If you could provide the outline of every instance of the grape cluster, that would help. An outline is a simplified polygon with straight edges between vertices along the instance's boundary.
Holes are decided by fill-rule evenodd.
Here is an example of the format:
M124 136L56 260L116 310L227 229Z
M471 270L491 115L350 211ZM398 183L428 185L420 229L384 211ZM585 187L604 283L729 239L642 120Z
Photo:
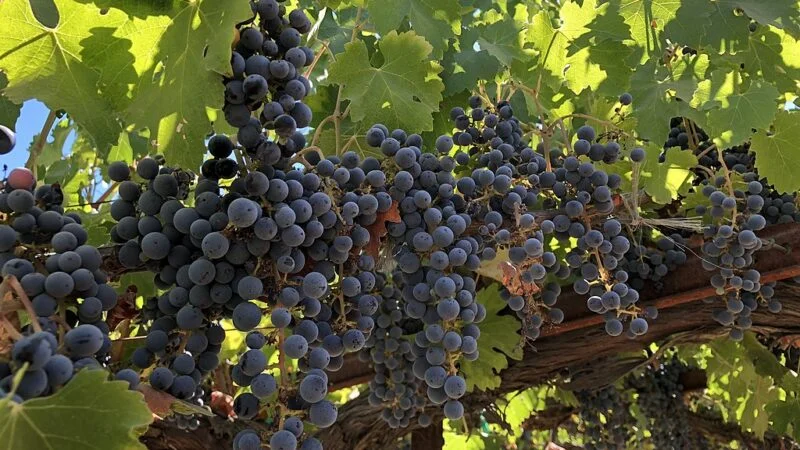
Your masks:
M428 426L431 422L430 417L423 412L417 415L424 407L427 401L425 396L421 395L420 388L427 366L422 347L402 338L407 333L402 324L407 316L402 309L402 283L387 283L383 281L384 277L380 274L383 286L380 299L376 302L363 303L363 309L372 311L376 326L375 330L367 341L365 348L359 354L359 359L365 362L371 362L376 373L370 383L369 403L374 406L383 405L382 417L391 428L406 427L416 415L419 425ZM396 271L392 275L392 279L402 279L402 274Z
M677 232L666 236L662 235L654 239L644 237L638 241L633 240L630 250L624 254L625 258L620 260L618 268L628 273L629 277L628 284L635 289L639 290L646 286L648 282L654 282L656 290L660 290L660 281L669 273L676 269L687 261L686 248L686 242L683 236Z
M612 385L597 391L579 391L575 393L577 399L580 403L579 416L583 425L584 447L589 450L626 449L633 436L632 430L635 420L629 410L629 404L622 393Z
M27 168L16 168L11 171L3 182L0 194L0 211L3 215L0 231L0 260L3 278L14 277L18 281L33 310L35 322L25 326L21 338L13 344L9 362L0 362L0 390L4 395L13 392L15 402L52 394L67 383L79 369L105 367L109 361L111 342L105 316L117 303L116 291L107 284L108 276L101 268L102 258L98 248L87 244L88 234L81 224L81 217L74 213L65 213L62 205L63 195L58 184L36 186L35 177ZM117 377L128 380L133 388L140 380L134 371L122 370ZM14 371L25 369L19 386L13 390Z
M387 171L395 175L388 192L397 203L402 221L388 225L389 242L398 271L394 281L401 289L402 311L410 318L421 322L422 329L416 333L412 353L417 355L413 368L414 375L426 382L428 399L435 404L442 405L446 416L454 420L463 416L464 408L458 399L466 393L466 380L457 372L459 358L474 359L478 358L477 339L481 332L476 324L482 321L486 313L482 305L476 303L475 271L480 267L480 242L465 234L472 221L464 197L455 193L455 179L452 172L456 164L453 158L422 152L422 139L417 135L409 135L401 130L391 131L379 124L370 129L367 136L368 144L380 149L386 157ZM406 421L409 416L400 416L397 420Z
M689 409L683 398L683 388L679 377L691 368L675 357L666 362L655 366L649 365L640 373L626 377L625 384L627 388L635 390L637 397L637 403L644 417L645 425L650 432L650 439L655 449L709 448L703 436L693 430L688 413Z
M612 134L600 138L592 127L585 125L576 130L577 139L566 154L559 148L546 149L544 140L533 150L523 141L520 125L509 104L502 102L493 108L483 108L480 98L472 97L469 114L459 107L450 111L457 131L452 138L442 137L437 140L437 151L453 153L458 164L474 167L469 177L461 177L455 185L467 202L470 215L482 222L478 228L483 247L481 255L486 260L494 259L498 250L508 251L508 258L523 286L539 286L526 294L525 289L503 290L501 295L526 324L526 333L531 338L537 337L544 322L541 312L546 311L548 321L558 324L564 319L563 312L555 306L561 289L557 282L546 282L547 275L563 280L576 276L573 288L577 293L589 295L588 303L591 310L606 316L608 332L613 335L622 334L624 320L630 318L628 336L633 337L646 333L648 319L654 319L658 313L652 307L644 311L636 306L639 296L635 288L627 284L629 275L619 263L631 258L631 239L615 215L614 193L618 193L621 177L599 170L593 162L613 163L621 157L621 147ZM560 241L578 240L578 246L571 250L562 262L544 246L545 235L551 235ZM643 148L632 149L629 156L633 164L641 163L646 157ZM685 255L671 248L669 264L676 265L685 261ZM633 98L625 94L619 99L622 105L630 104ZM545 216L528 212L542 209L554 212ZM657 263L659 273L669 265Z
M753 267L756 252L763 247L763 241L755 234L767 226L767 220L759 213L764 205L763 197L759 196L763 189L763 184L756 180L750 181L744 190L734 189L731 196L718 189L727 185L725 177L719 176L711 183L702 185L702 192L708 199L711 205L710 210L703 205L696 207L696 213L705 213L711 217L712 223L703 229L706 242L702 245L703 258L702 265L705 270L714 272L710 281L716 292L725 302L725 308L714 311L713 316L718 323L727 326L731 326L730 337L736 340L742 339L744 330L749 329L751 324L750 313L761 303L766 304L771 312L780 312L782 304L774 297L774 283L761 284L761 274Z
M290 391L289 411L305 411L305 418L318 427L328 427L336 420L336 407L324 398L327 393L327 377L323 370L336 371L343 365L343 353L360 351L374 327L373 314L378 302L374 295L382 290L375 273L375 258L362 250L371 241L368 227L393 205L379 161L370 157L363 161L351 151L341 157L313 158L314 166L307 170L284 170L255 161L257 168L234 178L223 195L217 178L202 178L194 190L194 207L182 205L184 171L160 167L155 159L147 158L137 163L137 182L128 174L115 175L116 181L139 194L116 199L111 209L125 211L127 215L113 214L119 220L111 235L126 239L119 249L119 262L128 267L143 267L154 272L157 285L168 291L145 302L143 317L150 322L145 346L134 352L133 363L142 369L158 361L150 377L151 385L189 402L203 394L198 382L219 364L218 353L225 334L216 322L231 317L237 330L247 332L247 349L232 368L232 380L238 385L251 388L234 399L234 411L241 419L252 419L259 413L261 401L273 401L272 394L278 389L275 377L267 371L267 360L261 349L267 342L280 342L283 355L296 360L303 377L297 390ZM284 419L299 439L298 413ZM160 188L167 178L178 183L178 193ZM233 145L225 136L215 136L208 145ZM270 315L272 327L260 327L264 315ZM279 431L276 439L290 439ZM127 201L122 209L114 204Z
M281 142L290 141L297 129L306 127L310 124L312 116L311 109L301 101L311 92L311 83L300 71L314 62L314 53L307 47L301 45L302 34L309 33L312 23L301 8L286 14L286 6L275 0L261 0L252 3L254 18L238 28L238 42L231 58L232 77L225 79L225 105L223 109L227 122L238 129L237 138L240 145L250 154L269 153L275 142L269 141L263 133L263 128L274 130ZM211 171L213 163L207 163L207 174ZM224 162L222 170L232 165ZM294 153L295 148L289 148L289 154ZM257 118L252 116L260 110Z

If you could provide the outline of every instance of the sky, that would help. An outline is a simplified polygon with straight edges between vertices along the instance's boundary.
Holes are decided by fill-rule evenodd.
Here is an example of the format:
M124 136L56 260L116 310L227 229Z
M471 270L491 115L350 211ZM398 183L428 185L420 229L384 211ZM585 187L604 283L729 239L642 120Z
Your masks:
M28 158L30 145L34 136L40 132L46 120L50 110L42 103L36 100L30 100L23 103L21 113L15 125L17 143L13 151L5 155L0 155L0 164L7 165L9 169L24 166ZM67 139L64 148L70 148L75 137L73 132ZM52 140L48 131L48 137L51 142Z

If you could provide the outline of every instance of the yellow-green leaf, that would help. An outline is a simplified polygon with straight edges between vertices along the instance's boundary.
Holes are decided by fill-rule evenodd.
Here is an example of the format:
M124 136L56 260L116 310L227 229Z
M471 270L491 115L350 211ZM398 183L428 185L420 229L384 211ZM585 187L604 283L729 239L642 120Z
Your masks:
M789 112L783 111L778 114L775 120L771 131L758 130L751 140L751 148L756 154L756 167L760 175L767 178L770 183L774 185L778 192L793 192L800 189L800 149L800 114L796 112Z
M494 283L478 292L477 297L478 302L484 305L487 311L485 320L480 324L481 335L478 340L479 358L475 361L461 361L461 370L465 376L469 392L475 389L484 390L499 387L501 382L499 375L502 370L508 367L508 358L521 360L523 356L523 350L521 344L521 338L518 332L521 327L520 321L513 315L498 315L498 313L505 305L499 294L498 283Z
M393 30L378 42L383 62L377 67L372 65L365 43L360 40L347 44L345 52L338 55L329 70L329 82L343 86L342 95L351 102L351 115L354 121L368 120L370 124L380 122L391 128L398 127L418 131L431 130L433 121L432 114L438 110L444 85L436 75L442 69L439 65L428 60L432 50L431 45L413 31L398 34Z
M101 450L123 450L146 449L138 440L138 435L152 422L152 416L144 401L141 393L129 390L126 381L107 381L108 375L106 371L85 369L77 374L64 388L52 396L34 399L18 404L8 401L0 401L0 448L6 449Z

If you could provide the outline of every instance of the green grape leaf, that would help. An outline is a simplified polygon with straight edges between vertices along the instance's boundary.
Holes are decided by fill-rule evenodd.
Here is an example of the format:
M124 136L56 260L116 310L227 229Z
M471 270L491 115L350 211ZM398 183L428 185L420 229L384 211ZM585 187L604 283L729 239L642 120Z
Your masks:
M673 117L684 115L694 118L696 114L687 104L696 90L699 81L705 79L710 59L705 55L695 57L684 56L673 64L672 72L659 65L653 60L637 67L631 78L631 87L630 92L634 98L632 115L638 120L636 131L639 138L655 141L665 140L668 130L669 120ZM676 101L676 97L681 98L682 102Z
M668 132L669 119L678 115L678 106L672 97L668 95L658 82L652 78L652 74L648 76L647 71L652 67L648 64L638 68L631 77L631 87L630 91L634 99L632 115L637 119L638 123L636 130L637 135L642 139L654 140L656 141L665 139Z
M682 5L681 10L687 9L687 19L700 8L708 8L712 10L707 14L709 24L704 29L701 37L701 41L697 46L709 47L718 52L724 52L735 53L747 49L750 33L748 28L750 20L744 15L736 15L733 8L726 7L718 2L694 2L690 5ZM691 46L695 43L685 42ZM678 20L684 18L679 16ZM698 15L707 15L702 13Z
M476 29L480 34L478 41L480 48L487 51L505 66L510 66L514 60L523 60L525 56L522 50L522 38L521 27L512 19L509 18L487 25L476 27Z
M728 414L739 423L743 430L750 430L761 438L768 428L770 419L768 411L765 406L777 400L780 394L779 390L775 389L773 377L759 373L758 369L754 362L752 353L747 350L749 344L732 341L726 338L721 338L710 344L712 355L707 364L707 370L709 382L709 394L722 408L724 413Z
M94 31L118 27L127 20L127 16L119 10L109 10L107 14L101 16L94 5L60 0L54 2L60 13L60 22L56 28L47 28L36 20L28 0L8 0L0 3L0 23L4 24L0 31L0 68L8 77L9 82L4 91L4 95L13 102L20 103L32 98L38 98L51 109L66 109L74 119L80 123L99 148L105 148L113 144L118 137L121 130L111 99L100 92L98 88L101 72L83 61L82 56L84 41L92 39Z
M506 444L505 440L500 436L494 433L490 435L486 436L480 433L461 434L453 430L445 430L443 434L444 444L442 450L482 450L503 448Z
M137 290L137 295L141 296L145 298L157 295L158 293L154 283L154 274L145 270L137 272L128 272L120 277L117 287L117 291L121 293L125 292L129 286L134 286Z
M101 370L82 370L65 387L51 396L29 400L19 405L8 400L0 400L0 447L10 449L38 449L83 450L87 449L120 450L146 449L136 438L152 421L152 416L140 393L128 389L128 384L123 381L107 381L108 373Z
M439 78L431 75L441 71L441 67L434 62L428 61L432 48L424 39L412 31L399 34L393 31L377 42L384 60L377 68L371 64L364 41L360 40L346 45L346 51L338 55L335 62L329 68L329 82L343 86L342 95L351 102L351 118L357 122L368 118L371 123L380 122L391 128L396 127L418 131L432 129L432 114L438 110L444 86Z
M732 10L737 8L742 10L746 16L751 18L760 24L765 24L788 30L795 35L800 35L800 10L798 9L797 2L793 0L718 0L719 6L725 6Z
M710 111L706 131L723 145L718 147L723 148L741 143L750 137L752 133L751 128L767 128L774 118L778 110L777 103L778 92L775 87L767 83L752 83L748 90L742 93L734 93L712 100L720 102L720 109Z
M252 12L248 1L204 0L200 2L181 3L167 27L151 31L160 34L159 44L154 48L147 70L139 75L139 83L135 89L135 97L126 111L127 119L140 126L149 128L151 136L155 138L157 150L165 155L170 164L177 167L198 168L206 151L202 140L211 128L206 108L221 108L225 96L221 75L230 73L230 45L235 24L251 18Z
M588 88L597 93L603 85L602 92L616 96L626 87L630 72L628 68L618 62L626 59L631 51L618 39L612 39L589 28L595 19L609 12L609 4L597 5L596 0L588 0L580 4L573 1L564 3L560 11L560 26L555 30L546 12L539 12L533 19L533 26L528 29L528 38L540 55L540 65L552 75L548 79L552 88L557 89L563 79L573 93L579 93Z
M551 76L545 79L553 90L558 89L563 79L565 67L567 66L568 60L567 56L569 43L568 39L557 29L552 26L552 21L548 12L543 10L537 13L531 20L531 26L527 28L526 39L538 51L539 55L537 63L540 70L546 71Z
M772 427L774 431L780 434L788 434L796 440L800 439L800 399L794 398L788 398L784 399L780 399L770 402L766 407L766 411L768 412Z
M639 186L649 194L654 202L661 204L669 203L680 195L687 193L691 187L694 175L691 169L697 165L697 157L690 151L682 151L678 148L668 149L664 163L659 163L659 156L661 152L661 146L651 143L645 147L646 153L646 159L641 164Z
M102 207L99 213L94 213L78 212L82 220L82 224L88 235L88 239L87 244L95 246L100 246L109 242L110 229L117 223L111 217L109 207ZM152 285L152 276L148 282ZM130 275L126 273L123 277ZM146 286L141 287L146 288Z
M663 26L663 33L664 37L680 44L690 46L696 49L701 46L707 28L710 24L709 16L713 7L710 2L699 1L701 2L692 1L694 2L683 2L675 12L674 17L667 21ZM744 30L747 31L746 24Z
M760 175L767 178L778 192L792 192L800 190L800 177L796 174L800 173L800 151L797 146L800 141L800 113L783 111L776 116L773 126L773 130L769 133L762 129L758 130L751 140L751 147L756 154L756 167Z
M442 80L445 86L445 95L451 95L466 90L473 90L479 80L491 80L500 71L501 66L497 59L489 52L485 50L475 51L471 49L464 49L459 51L455 50L446 53L443 62L444 70L442 74Z
M413 24L413 29L430 43L436 56L442 55L448 44L448 40L455 35L459 35L461 28L461 9L458 0L370 0L367 5L371 20L379 34L386 34L399 28L405 17Z
M509 393L495 401L504 421L510 428L517 438L523 433L522 423L527 419L545 407L544 399L546 395L547 387L537 386L520 391Z
M623 17L626 24L630 27L631 37L638 47L643 47L646 53L641 57L645 59L647 54L660 56L664 42L658 34L668 22L674 19L681 2L673 0L614 0L612 3L619 8L619 14Z
M57 121L50 135L53 141L47 140L42 148L42 150L36 161L38 167L40 164L46 170L57 161L61 160L64 156L66 138L74 131L74 125L68 118ZM33 139L37 140L39 135ZM40 172L45 174L45 171Z
M742 52L742 62L746 70L752 74L759 74L766 81L775 85L780 92L796 92L796 79L800 79L800 41L780 29L761 27L755 33L751 33L748 43L747 51Z
M493 389L500 386L501 380L499 373L508 366L508 358L522 360L523 352L520 335L518 333L521 327L520 321L513 315L498 315L499 311L505 307L505 303L500 297L498 284L494 283L478 292L477 300L486 307L486 317L480 325L481 331L481 336L478 340L479 358L475 361L462 360L460 364L468 386L468 391Z
M21 105L12 101L5 96L1 91L8 85L8 80L6 76L3 72L0 72L0 124L5 126L14 131L16 122L20 114Z
M616 41L632 40L630 28L620 13L618 2L610 2L602 5L598 8L597 15L587 27L591 30L591 35L598 39L608 39Z

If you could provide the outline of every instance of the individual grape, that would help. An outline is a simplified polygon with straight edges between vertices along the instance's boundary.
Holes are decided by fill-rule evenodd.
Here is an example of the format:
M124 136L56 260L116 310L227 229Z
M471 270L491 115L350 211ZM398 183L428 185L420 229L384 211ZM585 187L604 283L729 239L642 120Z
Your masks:
M588 125L584 125L579 128L576 133L578 138L591 142L595 140L596 135L595 131L592 127Z
M460 401L456 400L448 400L444 405L444 413L447 418L451 420L457 420L462 418L464 414L464 410L463 405Z
M45 283L45 290L47 294L55 298L62 298L71 294L75 287L75 283L72 277L67 272L54 272L47 276ZM6 265L3 271L5 273Z
M271 374L262 373L255 376L250 383L252 393L259 398L265 398L271 395L277 390L277 384L275 379Z
M237 292L244 300L252 300L262 295L264 287L261 280L252 276L246 276L240 280L237 286Z
M630 324L630 329L636 336L642 335L646 333L648 328L648 324L646 320L640 317L632 320Z
M310 403L316 403L324 399L327 394L327 381L320 377L315 375L306 375L301 382L299 388L299 393L304 400Z
M167 236L159 232L150 232L141 240L141 249L145 256L151 259L157 260L161 260L167 257L171 248L170 240Z
M644 149L637 147L632 150L630 154L630 157L632 161L638 163L644 161L646 154L644 150Z
M35 200L32 193L23 189L16 189L7 195L6 200L9 208L16 213L25 213L31 211L35 204Z
M16 144L16 136L14 132L6 126L0 125L0 154L6 154L13 150Z
M232 202L228 208L227 212L230 223L237 227L244 228L250 227L255 223L259 216L260 209L259 205L251 200L244 198L238 198Z
M49 387L54 388L64 385L72 378L74 370L72 361L66 356L59 354L55 354L50 357L44 365L43 369L47 376Z
M13 344L11 356L13 360L19 364L28 363L28 370L30 371L42 369L52 355L54 350L43 334L37 332L37 334L26 336Z
M297 447L297 439L295 435L291 432L286 430L282 430L273 434L270 440L270 450L295 450Z
M453 399L457 399L463 396L466 392L466 381L461 377L457 375L450 375L446 380L444 384L444 389L449 398Z
M633 98L631 94L626 92L620 95L619 100L620 104L624 105L626 106L631 104L633 99Z
M249 331L257 327L261 320L261 309L253 303L245 301L237 305L234 309L232 315L234 326L241 331Z
M335 405L326 400L322 400L322 401L312 404L309 410L309 415L308 417L310 422L320 428L327 428L334 424L338 415L338 411Z
M621 321L617 319L611 319L605 322L605 330L608 335L613 336L618 336L622 334L623 330L623 325Z
M45 371L40 369L41 370L33 370L25 372L16 388L16 394L24 400L35 398L43 394L48 386L48 379Z
M297 335L290 336L284 341L282 349L287 356L294 359L298 359L303 357L307 353L308 349L308 342L303 336Z
M103 345L104 340L103 335L99 328L88 324L82 324L68 331L64 337L64 343L68 352L74 357L84 357L91 356L98 352Z
M319 299L326 291L328 287L328 283L324 275L318 272L311 272L303 278L301 286L302 291L306 296Z

